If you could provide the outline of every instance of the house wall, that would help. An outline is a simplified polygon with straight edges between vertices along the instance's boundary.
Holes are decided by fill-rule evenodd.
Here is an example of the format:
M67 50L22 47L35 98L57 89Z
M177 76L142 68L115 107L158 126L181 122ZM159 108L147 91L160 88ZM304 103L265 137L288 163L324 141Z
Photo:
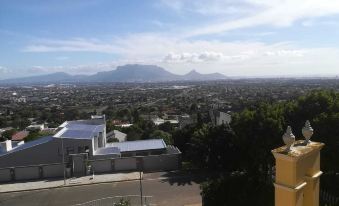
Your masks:
M103 147L107 146L106 145L107 140L106 131L106 127L105 127L102 134L103 138Z
M11 181L11 173L9 168L5 169L0 169L0 182L6 182Z
M107 173L125 171L134 171L138 170L138 165L140 166L141 170L147 172L152 171L156 171L177 170L181 168L180 151L175 147L171 146L167 148L167 154L153 155L148 156L117 158L111 158L101 159L89 160L89 163L92 167L94 173ZM14 170L14 180L26 180L42 178L62 177L64 169L61 163L57 163L55 164L50 164L30 166L23 167L5 168L0 168L0 182L10 181L12 178L10 170Z
M61 139L56 138L48 142L18 151L1 156L0 157L0 168L9 167L25 166L45 164L62 163L62 152ZM63 139L64 143L65 159L66 163L68 160L67 149L73 148L73 152L77 153L79 146L87 146L91 149L91 140L83 139Z
M96 136L93 138L94 144L93 143L94 151L98 149L99 144L98 140L99 141L97 136Z
M137 168L137 162L135 157L131 157L129 158L123 158L115 159L114 165L115 167L115 171L121 171L136 170Z
M31 167L18 167L14 169L15 173L15 179L18 180L25 180L34 179L38 179L40 178L40 174L39 167L37 166L33 166Z
M90 161L90 165L92 166L92 170L96 173L112 172L113 170L112 159L103 159L105 160L100 160Z
M63 177L64 173L64 168L62 164L51 164L53 165L48 165L42 166L42 170L43 176L44 178L57 177Z
M228 124L231 122L231 115L228 114L223 112L220 112L220 117L219 115L216 119L216 123L217 125Z
M106 155L95 155L90 158L90 160L99 160L106 159L119 158L120 156L120 154L108 154Z
M143 164L143 171L147 172L152 171L159 171L174 170L178 170L180 167L180 159L178 154L174 154L170 155L156 155L146 156L142 158Z

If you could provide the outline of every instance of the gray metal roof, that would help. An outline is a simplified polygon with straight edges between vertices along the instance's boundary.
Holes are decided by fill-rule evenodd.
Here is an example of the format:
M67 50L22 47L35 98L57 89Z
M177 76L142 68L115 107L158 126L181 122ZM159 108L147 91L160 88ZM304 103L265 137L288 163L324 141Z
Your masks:
M66 130L61 136L62 138L66 138L83 139L91 139L93 136L93 132L89 131L77 130Z
M5 153L0 153L0 156L3 156L9 154L25 149L29 148L42 144L46 143L53 140L53 137L51 136L45 136L47 137L43 137L36 140L30 141L21 145L20 145Z
M70 123L66 125L66 128L74 130L83 130L90 131L97 130L98 126L99 127L104 125L95 125L85 124L81 124L81 122L77 123Z
M98 135L99 132L103 132L105 128L105 124L87 124L90 122L84 121L70 121L72 122L67 122L63 124L64 128L55 135L54 137L66 138L77 139L91 139Z
M164 149L167 147L165 143L162 139L152 139L148 140L144 140L132 141L120 142L108 144L106 144L112 147L116 147L120 149L120 152L142 151L147 150Z
M120 152L119 148L115 147L103 147L105 148L100 148L95 151L94 155L103 155L116 154L120 154Z

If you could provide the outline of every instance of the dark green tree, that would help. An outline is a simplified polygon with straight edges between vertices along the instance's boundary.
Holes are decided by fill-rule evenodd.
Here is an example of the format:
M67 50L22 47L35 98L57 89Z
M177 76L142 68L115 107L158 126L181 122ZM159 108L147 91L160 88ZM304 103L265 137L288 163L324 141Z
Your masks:
M172 135L169 133L165 132L161 130L157 130L153 131L150 135L150 138L159 139L163 139L166 144L168 145L172 145L173 143Z

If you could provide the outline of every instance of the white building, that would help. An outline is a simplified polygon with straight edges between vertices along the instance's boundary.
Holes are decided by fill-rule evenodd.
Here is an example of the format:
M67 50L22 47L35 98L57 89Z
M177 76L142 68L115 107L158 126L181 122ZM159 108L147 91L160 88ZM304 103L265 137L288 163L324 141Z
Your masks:
M227 113L215 110L210 110L210 115L211 121L214 126L218 126L224 124L230 124L232 120L231 115Z
M38 173L33 177L45 177L42 175L47 175L51 177L63 174L61 169L64 167L70 168L72 176L81 176L86 174L88 164L92 165L92 170L96 172L110 172L128 170L135 170L138 168L142 168L146 170L159 170L178 169L180 162L180 151L175 147L166 145L162 139L131 141L110 144L106 143L106 125L104 119L97 118L89 120L67 121L58 127L55 135L43 137L39 139L22 144L15 144L14 142L8 141L1 143L0 160L0 182L2 177L12 180L17 178L17 175L10 175L20 170L19 174L27 175L25 177L30 178L34 167ZM27 168L26 172L22 173L23 168ZM136 161L142 157L141 163ZM44 168L48 168L45 172ZM121 157L128 157L127 159ZM1 175L5 173L8 175Z
M45 125L43 124L31 124L33 125L28 125L30 126L26 127L26 130L31 131L41 131L45 129Z
M107 134L107 141L109 142L110 139L116 138L119 142L123 142L126 141L127 134L121 132L117 130L114 130L108 133Z

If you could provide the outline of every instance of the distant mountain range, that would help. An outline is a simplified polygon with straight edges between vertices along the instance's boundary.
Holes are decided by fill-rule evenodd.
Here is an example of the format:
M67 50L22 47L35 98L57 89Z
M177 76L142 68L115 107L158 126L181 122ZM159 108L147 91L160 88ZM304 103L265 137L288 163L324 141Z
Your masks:
M102 72L99 72L93 75L71 75L63 72L59 72L45 75L17 78L12 79L0 80L0 83L10 83L14 84L23 83L79 83L102 82L155 82L178 81L197 81L216 80L227 79L227 77L219 73L203 74L199 73L194 70L184 75L180 75L174 74L166 70L161 67L154 65L149 65L130 64L122 66L118 66L115 70Z

